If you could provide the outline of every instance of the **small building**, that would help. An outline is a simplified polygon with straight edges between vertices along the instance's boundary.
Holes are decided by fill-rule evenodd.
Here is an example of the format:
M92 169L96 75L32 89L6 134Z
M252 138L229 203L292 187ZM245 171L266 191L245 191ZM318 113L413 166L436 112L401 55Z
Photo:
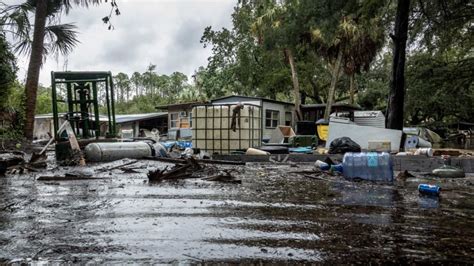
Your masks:
M158 130L160 134L167 133L168 129L168 112L158 112L156 113L130 114L120 115L116 115L116 123L119 129L118 131L122 136L128 138L141 136L141 132L147 136L154 130Z
M188 128L192 128L192 108L196 105L202 104L205 102L189 102L187 103L183 103L164 105L154 107L158 110L166 110L168 115L167 124L167 129Z
M235 104L239 103L246 104L252 104L258 106L262 108L262 139L270 139L273 131L278 125L294 126L293 116L295 108L293 103L281 101L258 97L242 96L236 95L232 95L211 100L210 103L215 105L220 104Z
M166 133L168 128L168 116L166 112L160 113L129 114L125 115L116 115L116 125L119 127L118 134L126 137L138 137L140 133L140 130L144 130L144 133L150 132L154 129L156 129L161 133ZM33 132L34 139L49 139L52 135L54 137L53 114L41 114L35 116L35 120L34 133ZM99 116L101 132L106 132L108 127L108 118L103 115ZM61 117L64 117L65 113L59 114L59 124L62 124L65 120ZM92 116L92 120L94 120Z
M54 117L52 113L47 114L41 114L35 115L33 138L37 140L49 139L54 136ZM100 132L105 133L108 127L108 118L103 115L99 115L100 127ZM59 121L60 126L65 120L64 116L65 118L66 113L58 113ZM91 121L94 121L94 116L91 116Z

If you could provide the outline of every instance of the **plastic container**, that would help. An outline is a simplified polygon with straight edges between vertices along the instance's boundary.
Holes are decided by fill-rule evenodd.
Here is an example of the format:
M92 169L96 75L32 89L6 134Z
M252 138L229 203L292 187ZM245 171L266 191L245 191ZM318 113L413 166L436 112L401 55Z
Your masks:
M346 178L351 179L358 178L366 180L374 181L393 182L393 163L390 154L385 152L380 153L374 152L362 152L358 153L348 152L344 156L342 166L343 164L343 173Z
M248 148L246 152L246 155L268 155L266 156L270 155L270 153L265 151L253 148Z
M426 155L428 157L433 157L433 149L431 148L420 148L415 151L414 155Z
M343 165L341 164L337 164L335 165L331 165L330 168L330 172L336 172L343 173Z
M418 187L418 189L419 193L425 195L438 196L440 193L441 189L439 186L426 184L420 184Z
M326 163L320 160L317 160L314 165L315 169L319 169L325 171L330 169L330 166Z
M236 130L231 130L233 112L237 105L233 104L217 104L215 105L203 105L195 106L192 110L192 142L193 148L198 148L211 154L217 153L220 154L230 154L235 151L248 149L248 148L260 146L262 141L262 115L260 106L245 104L240 111L240 116L236 116Z

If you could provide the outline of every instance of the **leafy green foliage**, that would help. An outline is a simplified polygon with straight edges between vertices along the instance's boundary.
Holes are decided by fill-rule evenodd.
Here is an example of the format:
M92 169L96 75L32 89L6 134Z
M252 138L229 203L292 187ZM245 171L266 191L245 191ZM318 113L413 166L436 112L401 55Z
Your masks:
M414 124L450 123L460 121L471 121L474 116L474 87L472 73L474 73L474 58L470 57L469 58L457 59L451 56L433 56L428 53L419 53L412 56L408 61L407 80L407 90L408 98L406 102L407 112L406 116L407 120Z
M10 48L3 35L0 34L0 109L3 109L9 106L8 97L9 94L16 78L16 72L17 70L15 56L11 53Z

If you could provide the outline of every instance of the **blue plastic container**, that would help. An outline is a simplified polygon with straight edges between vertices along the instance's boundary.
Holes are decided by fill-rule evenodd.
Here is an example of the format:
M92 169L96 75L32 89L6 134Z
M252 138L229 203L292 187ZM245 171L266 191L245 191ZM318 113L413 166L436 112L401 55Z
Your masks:
M425 195L438 196L440 193L441 189L439 186L426 184L420 184L418 187L418 189L419 193Z
M337 164L335 165L331 165L330 167L330 171L334 171L338 172L343 173L343 165L341 164Z
M355 153L349 152L344 155L343 160L343 174L346 178L351 179L358 178L366 180L374 181L393 182L394 177L393 172L393 163L390 154L385 152L380 153L374 152L365 152Z

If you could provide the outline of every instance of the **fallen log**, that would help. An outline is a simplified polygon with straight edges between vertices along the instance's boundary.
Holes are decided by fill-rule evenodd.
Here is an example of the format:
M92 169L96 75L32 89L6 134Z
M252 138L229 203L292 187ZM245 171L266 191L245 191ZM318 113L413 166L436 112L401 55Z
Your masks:
M203 164L212 164L233 165L245 165L245 162L239 161L230 161L222 160L202 159L196 159L192 158L198 163ZM187 163L186 159L169 158L165 157L146 157L142 159L157 161L172 163L179 163L183 164Z

